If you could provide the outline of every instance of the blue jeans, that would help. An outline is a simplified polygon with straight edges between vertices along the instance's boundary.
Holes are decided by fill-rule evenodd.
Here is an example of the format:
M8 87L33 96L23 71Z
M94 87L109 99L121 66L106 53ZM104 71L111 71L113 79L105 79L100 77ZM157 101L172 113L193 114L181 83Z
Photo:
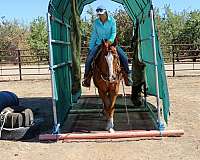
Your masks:
M128 61L128 57L124 51L123 51L121 47L117 46L116 49L117 47L117 52L119 56L120 62L123 66L125 70L126 73L129 74L132 72L129 70Z
M98 51L99 45L97 45L92 49L90 50L87 56L86 62L85 65L85 74L88 75L91 67L92 62L94 59Z
M89 51L86 62L85 67L85 74L88 75L91 67L92 62L94 59L98 51L99 45L95 46L94 48ZM119 57L120 61L124 68L126 73L128 74L131 73L128 66L128 58L125 52L118 46L116 47Z

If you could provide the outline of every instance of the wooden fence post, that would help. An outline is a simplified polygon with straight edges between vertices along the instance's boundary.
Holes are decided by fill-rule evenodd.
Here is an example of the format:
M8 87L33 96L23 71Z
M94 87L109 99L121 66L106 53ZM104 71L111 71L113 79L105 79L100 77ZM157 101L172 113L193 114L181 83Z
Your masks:
M20 50L18 50L17 55L18 55L18 59L19 71L19 77L21 81L22 79L21 66L21 55Z
M175 57L174 46L172 46L171 49L172 55L173 69L173 77L175 77Z

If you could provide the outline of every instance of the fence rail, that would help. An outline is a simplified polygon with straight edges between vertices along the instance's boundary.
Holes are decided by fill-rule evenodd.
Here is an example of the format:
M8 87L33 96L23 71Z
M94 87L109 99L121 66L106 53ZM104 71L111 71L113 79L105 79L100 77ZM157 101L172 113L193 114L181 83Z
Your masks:
M5 79L14 79L19 78L17 79L22 80L23 77L29 76L31 79L35 77L46 78L49 74L48 64L49 64L48 50L44 49L33 50L29 49L31 50L0 50L0 80Z
M36 50L0 50L0 80L4 79L8 80L9 79L13 79L14 76L16 80L21 80L27 77L41 79L46 78L50 78L49 73L50 75L48 63L49 64L48 50L44 49L40 49ZM172 76L176 76L176 72L193 71L199 71L193 74L200 74L200 48L200 44L171 44L169 45L163 45L162 48L164 56L165 63L165 67L168 75L172 74ZM85 63L88 48L83 46L81 54L81 63ZM129 58L129 62L131 62L131 57L132 53L129 45L124 47Z

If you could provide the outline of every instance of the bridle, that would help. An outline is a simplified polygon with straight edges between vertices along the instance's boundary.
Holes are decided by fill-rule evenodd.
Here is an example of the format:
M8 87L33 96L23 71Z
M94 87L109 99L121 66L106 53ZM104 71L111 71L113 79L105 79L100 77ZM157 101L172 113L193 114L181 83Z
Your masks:
M100 78L100 79L104 81L107 85L111 84L116 83L120 80L121 80L122 76L121 72L120 63L119 57L117 52L112 50L113 49L110 49L105 52L110 53L108 52L112 53L114 59L112 60L115 61L116 61L117 58L118 62L117 60L118 65L117 63L117 69L116 67L114 71L115 77L111 77L114 79L110 80L109 75L105 75L102 71L100 67L96 64L95 64L98 74L99 72ZM100 49L97 56L98 56L100 53L101 55L102 49Z

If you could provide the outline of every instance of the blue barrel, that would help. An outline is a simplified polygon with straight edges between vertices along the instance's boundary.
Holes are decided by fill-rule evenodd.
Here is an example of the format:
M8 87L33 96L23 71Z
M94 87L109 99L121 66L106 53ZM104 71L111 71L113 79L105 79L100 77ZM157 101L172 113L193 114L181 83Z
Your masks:
M18 106L19 104L19 100L16 94L13 93L8 91L1 91L0 94L0 113L5 107Z

